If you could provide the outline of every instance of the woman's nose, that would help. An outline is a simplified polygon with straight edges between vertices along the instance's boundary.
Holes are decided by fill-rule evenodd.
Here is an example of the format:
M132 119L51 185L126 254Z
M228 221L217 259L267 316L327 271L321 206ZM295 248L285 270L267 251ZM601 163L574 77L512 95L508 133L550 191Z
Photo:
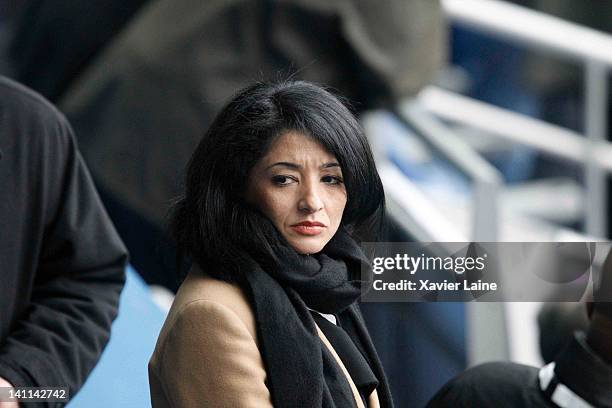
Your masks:
M310 213L319 211L324 207L322 198L316 188L317 187L305 187L301 198L298 203L298 210Z

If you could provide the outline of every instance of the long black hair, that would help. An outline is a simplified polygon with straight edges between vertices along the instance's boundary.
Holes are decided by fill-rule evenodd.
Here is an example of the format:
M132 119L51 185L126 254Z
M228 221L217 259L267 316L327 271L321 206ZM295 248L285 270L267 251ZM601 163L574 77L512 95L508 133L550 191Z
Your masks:
M365 225L382 226L384 214L384 191L364 131L346 105L328 91L317 85L302 81L285 81L273 83L257 83L239 92L219 113L197 147L188 164L183 195L177 199L171 211L170 228L181 254L188 255L211 275L219 279L234 280L245 253L270 253L280 238L270 221L245 201L244 195L250 170L267 152L274 139L289 130L300 132L313 138L334 155L340 164L348 196L341 226L352 231Z

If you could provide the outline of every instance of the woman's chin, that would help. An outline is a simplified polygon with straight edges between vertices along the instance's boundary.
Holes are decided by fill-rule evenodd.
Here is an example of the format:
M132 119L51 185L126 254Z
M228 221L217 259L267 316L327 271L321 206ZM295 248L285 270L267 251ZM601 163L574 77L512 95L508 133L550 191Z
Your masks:
M294 238L289 241L290 245L299 253L304 255L308 255L320 252L323 248L327 242L327 240L316 239L310 238Z

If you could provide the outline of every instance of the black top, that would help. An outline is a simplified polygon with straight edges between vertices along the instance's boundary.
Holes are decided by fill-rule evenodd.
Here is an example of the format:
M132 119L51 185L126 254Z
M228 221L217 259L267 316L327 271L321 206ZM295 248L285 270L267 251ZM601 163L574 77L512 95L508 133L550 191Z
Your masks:
M342 327L331 322L313 310L311 313L315 321L334 348L347 370L359 392L365 406L368 406L368 396L375 390L378 385L378 381L369 364L365 357L365 353L356 345L357 339L353 340Z
M71 129L62 115L41 97L9 80L0 77L0 364L0 375L15 386L69 386L70 396L75 394L96 362L109 337L111 323L116 315L119 296L125 277L126 251L102 207L88 172L76 147Z
M538 368L513 363L501 362L483 364L467 370L452 380L441 389L429 403L427 407L486 407L493 406L498 408L507 407L551 407L564 406L553 403L550 399L556 385L562 384L587 403L595 407L612 407L612 367L608 365L591 350L585 342L583 333L578 333L555 360L553 387L547 387L543 392L540 385Z

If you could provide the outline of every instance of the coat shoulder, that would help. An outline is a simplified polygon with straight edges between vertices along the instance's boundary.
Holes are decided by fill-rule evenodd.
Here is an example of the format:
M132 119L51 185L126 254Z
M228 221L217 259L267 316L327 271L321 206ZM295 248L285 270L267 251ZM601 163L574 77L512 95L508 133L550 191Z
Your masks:
M176 330L176 324L187 318L191 319L191 324L198 327L204 325L207 332L217 331L224 327L244 327L258 347L255 317L251 306L246 296L240 287L234 284L211 277L204 272L199 267L194 266L181 285L175 297L159 335L155 349L150 362L150 368L158 366L169 335ZM211 326L211 322L217 323Z
M238 286L212 278L196 269L191 271L179 290L159 336L154 352L149 363L149 380L153 407L166 408L172 406L218 406L224 400L223 406L248 407L271 407L270 396L266 383L266 373L257 342L254 314L246 297Z
M221 307L229 309L235 317L239 318L246 327L252 337L256 340L256 328L255 317L251 306L244 292L238 285L210 277L198 267L194 266L179 289L176 296L166 321L170 324L193 303L204 301L216 304Z

